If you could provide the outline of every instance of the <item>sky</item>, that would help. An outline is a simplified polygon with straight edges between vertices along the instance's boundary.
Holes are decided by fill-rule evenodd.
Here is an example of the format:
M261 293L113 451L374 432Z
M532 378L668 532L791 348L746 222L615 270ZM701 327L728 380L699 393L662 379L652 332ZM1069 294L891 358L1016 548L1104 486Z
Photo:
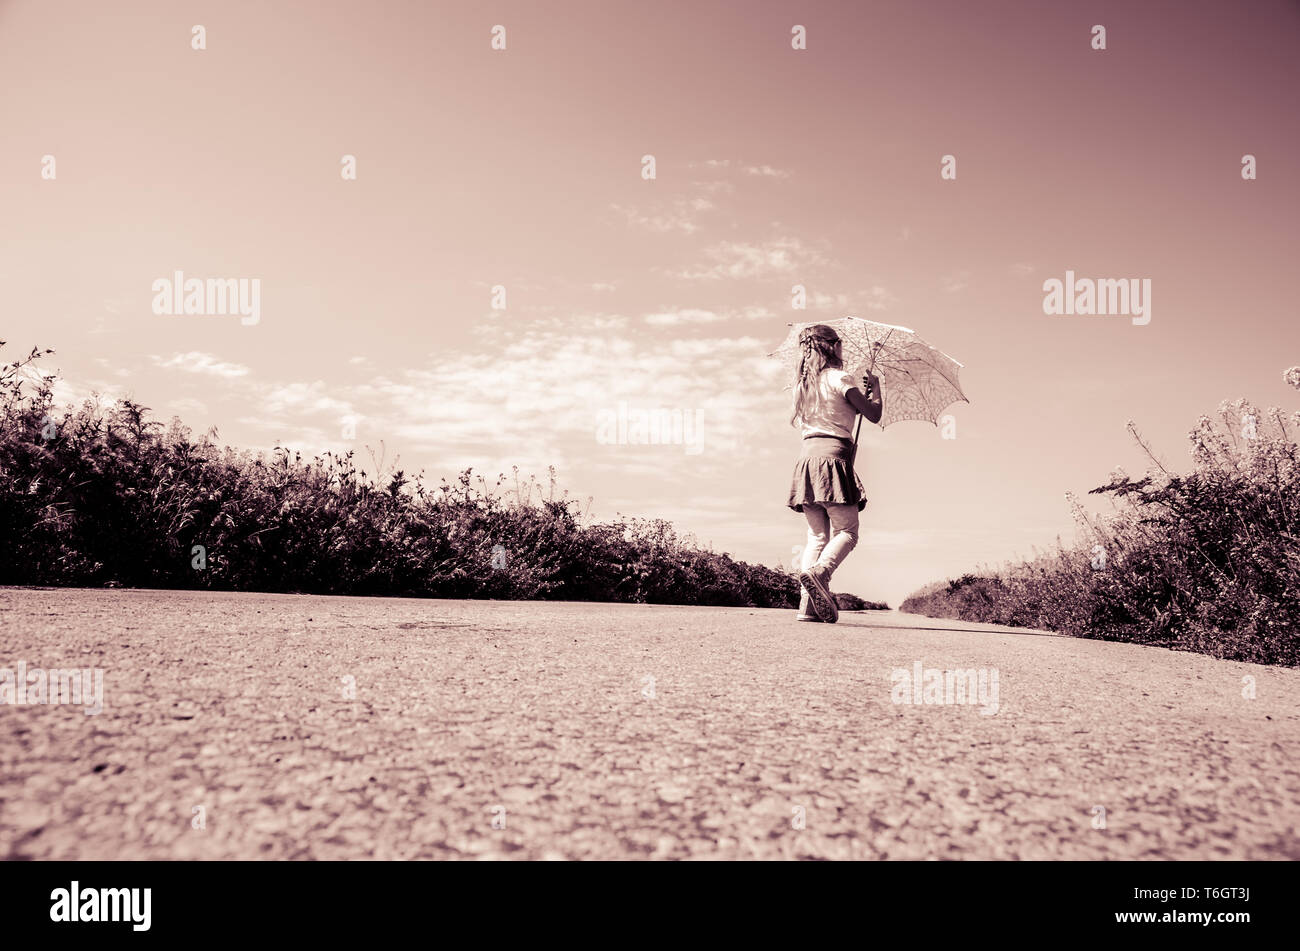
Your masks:
M964 364L961 381L970 402L949 407L947 430L915 421L864 431L857 463L869 497L859 542L833 586L894 604L923 584L1071 541L1073 524L1065 493L1086 494L1118 466L1140 473L1144 457L1124 427L1132 419L1170 466L1188 466L1186 432L1225 398L1296 408L1281 372L1300 361L1294 280L1300 194L1296 91L1300 86L1300 5L1293 2L736 2L249 2L0 0L0 332L6 360L35 346L54 348L62 399L130 397L236 447L380 452L433 482L461 471L556 475L593 517L664 517L714 549L766 564L788 564L804 539L803 519L784 505L798 443L781 368L766 357L793 322L852 315L908 326ZM1150 280L1150 320L1044 313L1045 280L1076 278ZM187 278L259 281L258 313L158 314L156 280ZM700 428L692 444L620 445L607 425L621 410L677 413Z

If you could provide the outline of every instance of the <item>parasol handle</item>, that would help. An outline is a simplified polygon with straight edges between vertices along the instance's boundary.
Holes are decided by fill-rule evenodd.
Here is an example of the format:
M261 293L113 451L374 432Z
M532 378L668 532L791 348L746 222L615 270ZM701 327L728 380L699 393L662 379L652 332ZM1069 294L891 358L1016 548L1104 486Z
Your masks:
M850 467L850 471L855 471L856 455L861 426L862 418L862 414L857 414L855 421L851 452ZM873 346L871 361L868 372L874 373L874 367L878 356L883 346L883 341ZM892 335L892 328L885 339Z
M860 432L862 419L864 419L860 413L856 415L852 443L850 465L850 472L855 471L856 457L856 453ZM873 354L871 366L868 372L874 372L875 354L878 350L878 347Z

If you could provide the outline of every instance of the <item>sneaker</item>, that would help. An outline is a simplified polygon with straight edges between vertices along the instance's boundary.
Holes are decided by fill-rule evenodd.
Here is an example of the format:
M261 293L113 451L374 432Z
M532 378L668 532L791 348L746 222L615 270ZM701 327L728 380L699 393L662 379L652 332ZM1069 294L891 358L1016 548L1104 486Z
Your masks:
M814 568L800 573L799 579L808 592L813 610L823 622L834 623L838 621L838 609L832 596L818 569Z
M796 616L796 621L805 622L813 622L822 623L821 618L816 615L811 604L811 599L806 589L802 585L800 588L800 599Z

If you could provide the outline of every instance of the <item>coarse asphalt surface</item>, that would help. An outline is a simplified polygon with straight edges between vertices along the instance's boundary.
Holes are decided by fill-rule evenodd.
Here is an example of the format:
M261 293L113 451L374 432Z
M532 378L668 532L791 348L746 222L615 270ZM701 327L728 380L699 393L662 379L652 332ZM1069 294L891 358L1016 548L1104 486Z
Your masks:
M792 611L575 603L452 601L132 590L0 589L0 668L102 668L104 709L91 717L73 705L0 705L0 853L9 859L372 858L1300 859L1300 671L1221 661L1188 653L881 612L844 613L838 625L795 623ZM997 671L996 703L900 703L892 674L922 668Z

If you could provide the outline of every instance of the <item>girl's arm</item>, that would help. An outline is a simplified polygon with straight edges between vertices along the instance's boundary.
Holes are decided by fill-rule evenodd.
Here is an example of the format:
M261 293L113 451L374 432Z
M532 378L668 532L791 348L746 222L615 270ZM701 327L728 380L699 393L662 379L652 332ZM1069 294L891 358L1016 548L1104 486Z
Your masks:
M863 376L863 385L868 395L864 395L863 391L855 387L846 393L846 398L852 407L872 424L879 423L883 409L880 379L868 370Z

